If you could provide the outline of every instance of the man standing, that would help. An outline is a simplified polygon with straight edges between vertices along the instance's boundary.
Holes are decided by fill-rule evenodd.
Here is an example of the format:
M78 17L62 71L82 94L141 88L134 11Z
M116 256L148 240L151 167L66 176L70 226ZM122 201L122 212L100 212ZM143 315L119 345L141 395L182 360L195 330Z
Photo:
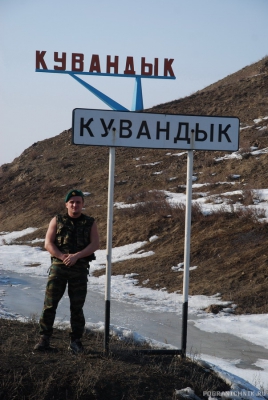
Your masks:
M94 253L99 247L99 237L96 223L93 217L86 216L81 212L84 205L84 194L79 190L72 190L66 194L65 203L68 212L64 215L57 215L51 220L46 234L45 243L45 248L51 255L52 264L50 268L46 290L43 310L40 319L40 340L34 347L35 350L45 350L50 348L50 338L53 332L53 326L56 314L57 306L63 295L68 283L68 294L70 301L70 317L71 329L69 350L76 354L83 352L83 347L81 340L84 331L85 323L83 308L87 292L87 279L89 268L89 262L95 259Z

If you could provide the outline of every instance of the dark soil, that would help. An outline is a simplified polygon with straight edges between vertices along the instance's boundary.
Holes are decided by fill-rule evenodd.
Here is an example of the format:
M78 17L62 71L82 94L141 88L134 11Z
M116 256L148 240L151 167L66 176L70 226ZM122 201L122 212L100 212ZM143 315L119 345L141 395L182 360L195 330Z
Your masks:
M69 342L68 333L64 330L55 330L52 343L53 350L42 352L32 350L38 339L38 325L33 321L29 323L0 319L0 400L18 399L23 400L105 400L109 399L118 400L126 399L131 400L145 399L158 400L178 399L175 394L177 390L191 387L200 398L204 400L203 391L225 391L230 389L228 385L221 380L211 371L202 367L190 359L182 359L178 356L148 355L142 354L133 343L126 343L111 337L110 351L107 355L104 351L102 334L85 333L83 343L86 349L84 354L75 356L67 350Z

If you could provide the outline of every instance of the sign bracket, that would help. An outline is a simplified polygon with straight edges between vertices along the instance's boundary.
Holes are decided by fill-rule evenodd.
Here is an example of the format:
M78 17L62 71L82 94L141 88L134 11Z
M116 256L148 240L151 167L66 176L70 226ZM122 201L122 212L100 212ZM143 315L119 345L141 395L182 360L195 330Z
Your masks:
M124 107L120 104L116 102L112 99L89 84L74 74L73 73L69 73L69 75L75 79L78 82L102 101L112 109L114 110L129 111L128 109Z

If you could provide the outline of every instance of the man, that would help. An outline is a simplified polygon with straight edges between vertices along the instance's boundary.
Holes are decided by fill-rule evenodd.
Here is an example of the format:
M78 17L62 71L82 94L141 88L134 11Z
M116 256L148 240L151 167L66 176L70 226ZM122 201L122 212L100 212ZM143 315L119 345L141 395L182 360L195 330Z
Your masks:
M58 215L51 220L46 234L45 243L45 248L51 255L52 264L50 268L46 290L43 310L40 320L40 332L41 338L34 348L36 350L45 350L50 348L50 338L53 332L53 326L56 314L56 310L59 302L63 295L68 283L68 293L70 301L70 317L71 329L69 350L76 354L83 352L83 346L81 342L81 338L84 332L85 320L83 312L83 308L87 292L87 279L89 268L89 262L96 258L94 253L99 247L99 237L96 223L94 218L82 214L82 209L84 205L84 194L79 190L71 190L66 195L65 202L67 210L67 214L63 215Z

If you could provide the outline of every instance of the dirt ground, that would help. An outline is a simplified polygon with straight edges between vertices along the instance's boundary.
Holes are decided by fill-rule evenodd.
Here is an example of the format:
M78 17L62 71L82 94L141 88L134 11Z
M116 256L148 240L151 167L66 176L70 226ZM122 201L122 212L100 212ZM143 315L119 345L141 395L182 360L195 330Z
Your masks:
M53 338L51 351L41 352L32 350L38 338L38 324L34 321L24 323L4 319L0 319L0 355L1 359L0 368L0 400L18 399L37 400L94 400L121 399L134 400L143 399L159 400L180 399L176 394L176 390L191 387L200 399L204 399L203 392L208 390L221 391L229 390L229 386L220 379L211 371L197 364L194 360L182 359L178 356L148 355L140 353L138 348L132 342L125 343L112 338L109 349L109 353L104 353L103 338L101 334L86 333L83 342L85 349L85 354L75 356L67 350L69 342L68 332L64 330L55 330Z

